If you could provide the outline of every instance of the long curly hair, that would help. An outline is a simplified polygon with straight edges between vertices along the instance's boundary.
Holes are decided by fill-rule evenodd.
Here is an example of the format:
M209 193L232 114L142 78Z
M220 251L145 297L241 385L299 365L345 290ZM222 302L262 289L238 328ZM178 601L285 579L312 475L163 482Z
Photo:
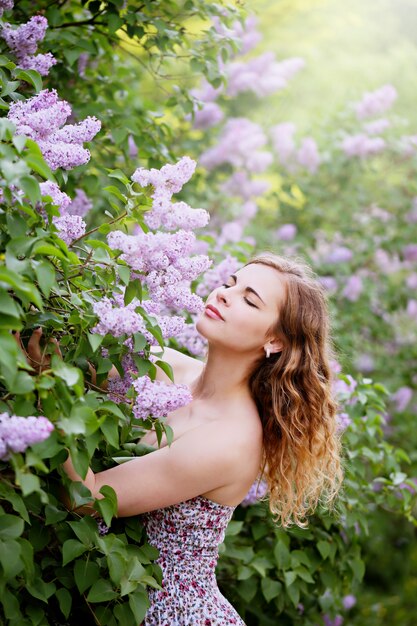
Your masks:
M283 342L282 351L260 359L249 379L251 393L257 405L263 425L263 457L262 476L268 484L270 510L284 527L294 524L305 527L307 514L312 513L320 501L331 508L343 479L340 454L340 440L337 429L336 416L337 405L332 392L332 377L329 362L333 355L329 331L329 317L324 290L310 268L302 261L285 258L269 252L265 252L254 257L245 264L262 264L276 269L284 279L286 295L279 311L277 321L267 332L266 336L279 337Z

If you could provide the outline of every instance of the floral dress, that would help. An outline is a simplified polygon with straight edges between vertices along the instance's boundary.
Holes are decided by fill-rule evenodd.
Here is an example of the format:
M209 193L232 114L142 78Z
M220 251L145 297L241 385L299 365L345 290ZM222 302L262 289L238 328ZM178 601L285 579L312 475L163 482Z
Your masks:
M232 516L235 507L218 504L200 495L187 501L148 513L143 516L147 531L149 542L159 550L160 555L157 561L163 572L162 590L148 590L151 604L142 626L228 626L233 625L246 626L238 614L219 591L215 576L215 569L218 557L218 546L223 541L226 528Z

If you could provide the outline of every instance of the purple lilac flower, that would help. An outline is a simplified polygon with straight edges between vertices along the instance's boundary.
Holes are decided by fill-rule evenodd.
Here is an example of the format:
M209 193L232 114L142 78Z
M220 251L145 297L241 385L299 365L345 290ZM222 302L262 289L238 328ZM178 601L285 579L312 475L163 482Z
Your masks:
M293 223L289 223L283 225L275 231L275 235L279 240L284 241L292 241L297 233L297 228Z
M245 54L257 45L261 41L262 37L261 33L255 29L259 23L255 15L249 15L243 24L239 21L234 22L232 28L236 37L240 40L240 54Z
M372 92L366 92L363 96L362 100L359 103L355 104L355 110L358 119L362 119L379 115L390 109L397 98L397 90L391 85L387 84Z
M346 375L345 378L349 381L347 382L340 378L335 378L333 381L332 388L334 395L342 399L350 398L353 394L357 386L357 381L350 375Z
M225 243L230 242L236 243L242 239L243 229L243 225L237 221L225 222L227 223L222 224L221 231L220 235L218 236L217 243L218 248L222 247Z
M403 247L403 255L405 260L407 261L416 262L417 260L417 244L410 244Z
M86 231L86 223L80 216L65 214L59 217L53 217L53 222L59 232L59 237L69 246L77 239L78 239L84 235Z
M392 396L392 400L395 404L395 410L399 412L403 412L409 404L412 398L413 394L413 390L407 386L403 386L398 389Z
M101 122L94 117L88 117L76 125L69 125L63 126L71 112L71 107L66 101L58 99L56 90L46 90L27 100L16 102L11 105L7 116L16 126L16 134L29 137L37 142L48 165L54 170L60 167L68 169L87 163L90 157L90 152L81 145L85 141L91 141L101 127Z
M306 169L312 174L316 172L320 164L321 160L318 150L317 145L314 139L310 137L303 138L303 140L296 157L299 165L300 165Z
M288 164L295 151L295 143L293 138L296 128L295 124L289 122L285 122L275 126L270 129L273 147L278 157L280 163L284 166Z
M417 300L413 299L409 299L407 303L406 312L407 316L411 318L413 320L417 321Z
M411 289L417 289L417 273L413 272L414 273L409 274L406 279L406 285Z
M82 189L77 188L75 191L76 195L72 200L66 210L67 214L77 216L84 217L93 206L92 202L85 193Z
M203 336L199 334L195 326L195 323L191 323L189 324L185 324L183 331L175 336L175 340L181 347L186 348L188 352L194 356L205 356L207 351L207 340Z
M360 134L346 136L341 145L342 149L348 157L352 157L356 156L361 157L367 157L378 153L384 150L386 146L385 140L379 137L369 137L363 133L358 133Z
M56 183L50 181L40 182L40 187L41 195L44 196L49 195L52 199L52 203L58 207L61 211L65 211L71 203L71 199L66 193L62 192Z
M320 276L319 279L320 284L324 287L327 292L332 293L336 291L337 291L338 285L336 278L332 276Z
M171 308L178 310L185 309L191 312L198 312L204 307L200 297L191 293L190 284L197 276L208 269L212 261L204 255L189 257L195 241L195 235L189 231L181 230L174 234L160 233L144 233L134 236L126 235L120 231L111 232L108 236L109 247L120 249L123 253L121 257L134 270L147 273L144 279L151 299L162 303Z
M250 179L246 171L235 171L221 186L221 190L225 195L236 196L243 198L245 200L249 200L250 198L262 195L270 188L270 184L268 181L256 179Z
M363 290L363 285L362 280L358 275L353 275L348 278L344 288L342 292L343 297L352 302L356 302L359 298Z
M101 536L105 535L109 532L110 528L106 525L103 519L99 518L96 519L97 524L97 528L99 533Z
M256 214L258 210L258 207L256 203L250 200L248 200L242 205L240 215L240 220L245 224L253 218Z
M133 387L138 394L133 407L133 412L136 419L145 419L150 416L155 417L163 417L168 415L168 413L188 404L192 401L192 395L189 389L186 385L178 385L166 383L159 381L153 381L147 376L142 376L133 382Z
M337 246L332 249L324 258L324 262L328 264L336 264L349 262L353 256L353 252L348 248L344 246Z
M171 204L172 195L179 192L185 183L189 181L195 170L196 162L184 155L175 165L166 164L159 170L153 168L149 170L138 168L132 176L132 180L143 187L150 185L154 188L151 196L153 200L152 209L145 214L145 221L150 228L155 229L162 227L172 230L176 228L183 228L192 229L206 225L209 218L208 213L202 209L193 209L184 203Z
M194 108L193 127L196 129L205 130L219 124L223 120L224 116L224 112L217 103L213 102L207 102L200 108L196 105Z
M0 17L2 16L4 11L7 11L12 9L13 8L14 0L0 0Z
M330 618L330 616L324 613L323 618L323 622L324 626L342 626L343 622L344 621L342 616L340 615L336 615L334 619Z
M88 52L84 52L79 55L78 60L77 67L79 76L83 78L84 78L88 62L89 56Z
M228 254L217 266L205 272L203 280L197 287L196 292L199 296L205 296L207 295L227 281L230 275L238 270L242 264L234 257Z
M210 170L224 163L229 163L233 166L239 168L245 168L250 171L259 172L263 171L271 162L273 156L266 152L259 152L259 148L263 147L268 142L261 126L245 118L230 118L224 127L217 144L203 153L200 158L200 164Z
M369 354L364 353L364 354L358 356L355 361L355 365L358 370L364 373L368 373L372 372L375 368L374 360L372 356Z
M0 413L0 460L7 460L11 453L15 453L24 452L29 446L43 441L48 438L54 427L52 423L44 416L34 417L35 416L22 417L5 413Z
M337 427L339 432L346 430L346 429L352 422L351 418L350 417L347 413L343 412L336 415L337 423Z
M240 504L240 506L247 507L255 504L263 498L264 498L268 491L267 484L265 480L258 481L257 479L252 485L249 490L247 494Z
M357 601L355 596L353 594L349 594L345 596L344 596L342 600L343 607L347 610L349 610L354 606L355 606Z
M382 119L375 120L364 125L364 129L367 134L372 135L378 135L382 133L390 127L391 125L390 121L384 118L380 118Z
M5 40L9 47L16 56L18 60L18 65L23 69L33 69L39 72L43 76L47 75L51 67L58 63L51 53L41 54L35 55L38 43L43 40L48 23L45 17L38 15L33 17L25 24L20 25L18 28L12 28L11 24L5 23L2 28L1 35Z
M128 135L128 154L130 158L136 158L138 155L138 148L132 135Z
M232 97L236 97L240 92L251 91L259 97L264 97L272 94L281 89L286 87L289 79L299 71L305 64L304 60L299 58L288 59L281 62L277 62L274 52L267 52L246 62L235 62L227 64L228 81L227 94Z

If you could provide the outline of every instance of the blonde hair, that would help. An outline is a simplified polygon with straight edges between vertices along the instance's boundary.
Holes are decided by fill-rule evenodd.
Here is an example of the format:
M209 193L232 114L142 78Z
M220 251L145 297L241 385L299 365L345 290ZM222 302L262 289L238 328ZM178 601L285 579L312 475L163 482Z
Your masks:
M274 268L283 276L286 296L281 306L276 324L268 330L266 335L280 338L283 342L282 351L260 360L250 378L250 389L259 411L263 425L263 463L262 474L268 485L270 509L284 527L295 523L300 526L306 526L306 515L314 510L320 501L331 507L343 479L340 455L340 443L336 422L337 405L333 396L331 374L329 363L332 351L329 333L329 317L324 290L309 267L303 262L282 257L269 252L254 256L246 265L261 264Z

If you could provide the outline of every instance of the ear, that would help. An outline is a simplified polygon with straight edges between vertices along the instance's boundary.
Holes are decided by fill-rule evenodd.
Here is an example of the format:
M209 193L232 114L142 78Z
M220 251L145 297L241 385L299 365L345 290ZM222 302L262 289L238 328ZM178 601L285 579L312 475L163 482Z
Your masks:
M274 354L280 352L283 350L283 342L281 339L275 338L277 339L272 339L265 344L264 348L265 351L268 347L270 352L272 354Z

